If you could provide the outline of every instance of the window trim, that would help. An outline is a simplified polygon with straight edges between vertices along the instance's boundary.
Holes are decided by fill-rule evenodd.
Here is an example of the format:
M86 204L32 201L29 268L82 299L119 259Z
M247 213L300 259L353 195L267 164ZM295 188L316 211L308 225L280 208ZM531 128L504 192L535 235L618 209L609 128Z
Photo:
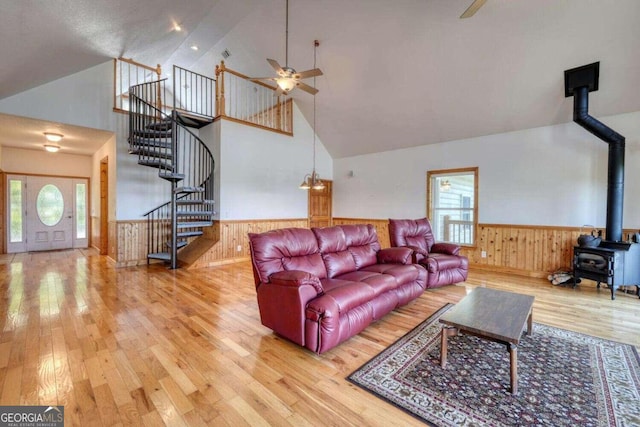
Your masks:
M468 173L474 175L474 200L473 209L474 213L473 218L473 244L460 244L460 246L467 248L476 248L478 244L477 242L478 228L478 221L479 213L478 209L479 189L479 167L475 167L455 168L450 169L428 170L426 176L426 215L430 220L433 216L433 195L431 189L431 184L432 178L455 174Z

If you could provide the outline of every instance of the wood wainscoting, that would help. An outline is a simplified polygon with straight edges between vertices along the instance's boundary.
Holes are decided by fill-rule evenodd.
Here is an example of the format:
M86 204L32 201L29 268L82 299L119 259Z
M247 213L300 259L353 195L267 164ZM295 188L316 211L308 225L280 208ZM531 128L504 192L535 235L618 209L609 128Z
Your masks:
M537 226L501 224L478 224L477 243L475 247L463 247L461 253L468 256L471 268L503 272L526 276L542 278L559 269L571 269L573 249L581 232L580 227ZM388 225L388 220L353 218L334 218L334 225L370 223L376 227L382 248L389 247L390 243ZM486 252L486 257L482 257L482 251Z
M573 249L580 234L585 231L577 227L495 224L478 224L477 243L475 247L463 247L462 254L468 256L471 268L509 273L524 276L543 278L559 269L571 269ZM308 218L291 219L247 220L228 220L216 222L217 242L201 256L188 266L191 268L200 268L248 260L250 256L248 244L248 232L259 233L274 229L293 227L308 228ZM146 221L127 221L109 222L109 256L115 260L118 267L146 264ZM388 219L340 218L333 218L333 225L358 224L371 224L375 226L382 248L390 247ZM624 230L624 236L634 230ZM482 257L482 251L486 252L486 257Z
M215 229L216 241L206 252L195 261L189 265L189 268L199 268L248 260L250 256L248 242L248 233L259 233L274 229L293 227L308 228L308 218L296 218L294 219L243 220L232 220L216 221L211 230ZM116 267L123 267L147 264L147 235L146 220L126 220L126 221L109 222L109 255L116 263ZM206 230L204 238L212 238Z

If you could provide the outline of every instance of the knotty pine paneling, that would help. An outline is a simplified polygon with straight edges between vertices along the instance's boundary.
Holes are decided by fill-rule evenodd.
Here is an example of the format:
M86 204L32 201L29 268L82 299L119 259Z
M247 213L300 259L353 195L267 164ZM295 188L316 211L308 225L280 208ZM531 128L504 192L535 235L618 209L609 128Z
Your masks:
M584 231L577 227L539 226L499 224L478 224L477 245L473 247L463 247L461 253L468 257L471 268L498 271L533 277L546 277L549 273L559 269L571 269L572 253L578 237ZM308 228L307 218L294 219L246 220L218 221L214 227L205 231L204 237L217 242L198 259L191 264L188 268L200 268L247 260L250 256L248 244L248 233L259 233L274 229L293 227ZM110 235L109 255L115 260L117 266L128 266L146 263L146 221L120 221L109 223ZM376 228L381 247L386 248L390 246L388 220L355 218L333 218L333 225L358 224L371 224ZM638 230L625 230L623 236ZM481 252L486 250L486 257L482 259Z
M571 269L572 264L573 248L576 244L578 236L591 230L582 230L578 227L541 226L498 224L478 224L477 245L473 247L463 247L461 253L468 257L472 268L505 272L524 276L537 277L541 278L558 269ZM334 218L334 225L347 224L361 224L365 223L375 225L382 248L390 246L388 220L355 218ZM624 230L624 236L637 230ZM481 258L482 251L486 251L486 258Z
M188 268L198 268L227 263L241 261L249 259L248 233L260 233L268 230L291 227L297 227L304 228L308 227L308 219L297 219L244 220L218 221L213 226L206 229L203 237L217 242L198 259L191 264ZM116 266L121 267L146 264L147 242L146 220L141 220L109 222L109 254L116 262ZM237 250L240 245L240 251Z
M308 218L303 218L299 219L282 219L260 220L241 220L219 221L219 241L202 256L189 267L192 268L201 268L231 262L235 262L249 259L250 255L248 237L248 233L260 233L275 229L295 227L302 228L308 228Z

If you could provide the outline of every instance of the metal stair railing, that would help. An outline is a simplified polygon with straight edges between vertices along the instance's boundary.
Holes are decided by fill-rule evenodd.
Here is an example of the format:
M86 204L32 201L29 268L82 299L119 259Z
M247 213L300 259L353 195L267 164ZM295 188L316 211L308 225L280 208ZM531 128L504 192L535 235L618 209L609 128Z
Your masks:
M174 110L181 112L191 113L201 117L213 119L214 115L214 104L215 98L214 94L215 86L215 79L191 71L175 65L173 67L173 102Z
M171 181L171 201L164 204L144 214L148 224L148 254L164 254L167 242L169 242L168 260L173 268L177 267L178 234L177 201L191 201L185 205L195 204L200 199L205 207L214 202L214 171L215 165L213 156L205 143L179 122L179 113L174 110L170 116L162 111L162 105L155 106L158 99L166 99L165 79L155 82L145 83L131 87L130 119L130 134L129 138L130 150L138 155L138 163L159 168L159 177ZM181 233L192 229L181 223ZM213 209L211 208L208 220L213 219Z

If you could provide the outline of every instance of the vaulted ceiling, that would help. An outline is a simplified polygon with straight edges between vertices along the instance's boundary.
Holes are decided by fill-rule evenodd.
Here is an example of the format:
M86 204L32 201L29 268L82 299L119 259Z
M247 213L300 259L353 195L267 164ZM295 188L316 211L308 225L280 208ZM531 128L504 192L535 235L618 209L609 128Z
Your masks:
M563 70L600 60L600 90L591 96L590 114L599 117L640 110L640 1L631 0L490 0L470 19L458 19L472 0L290 0L289 27L289 65L301 71L313 67L313 39L319 39L318 66L325 74L317 79L317 133L333 158L371 153L562 123L571 120L571 100L564 99ZM122 55L150 65L161 64L166 71L174 64L211 75L225 48L231 53L226 66L248 75L261 76L274 74L265 58L273 58L284 64L285 48L285 0L72 0L66 1L0 0L0 99ZM292 93L306 117L312 118L312 97L303 91ZM185 30L178 32L172 29L177 22ZM198 52L189 48L196 43Z

